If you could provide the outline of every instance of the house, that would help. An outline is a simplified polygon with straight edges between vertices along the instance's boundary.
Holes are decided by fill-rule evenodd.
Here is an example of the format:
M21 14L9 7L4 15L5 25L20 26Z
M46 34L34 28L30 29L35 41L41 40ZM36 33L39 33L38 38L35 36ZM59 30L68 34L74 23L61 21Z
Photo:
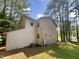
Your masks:
M7 33L7 39L6 39L6 50L10 51L9 50L14 50L15 49L23 48L30 45L30 44L35 42L35 38L36 36L35 36L35 25L31 23L35 22L30 17L23 15L21 16L21 21L23 21L24 23L22 23L21 27L22 29L19 30L13 31ZM23 28L23 27L25 27ZM25 26L24 26L25 25Z
M36 21L29 17L25 15L22 15L21 18L21 26L20 24L21 28L22 29L10 32L7 33L6 46L6 50L8 51L12 50L26 47L33 43L35 44L42 45L48 44L46 45L48 45L56 43L57 35L56 29L56 25L51 17L44 17L40 18L37 20Z
M57 38L56 25L54 21L51 17L42 17L38 19L37 22L37 37L36 41L37 39L37 44L41 45L45 44L43 45L48 45L56 43L57 39L56 41Z

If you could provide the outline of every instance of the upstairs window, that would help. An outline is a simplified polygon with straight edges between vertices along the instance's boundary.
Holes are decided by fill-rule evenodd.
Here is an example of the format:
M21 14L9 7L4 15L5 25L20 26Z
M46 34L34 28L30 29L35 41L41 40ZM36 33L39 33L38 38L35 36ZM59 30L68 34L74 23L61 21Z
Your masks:
M33 26L33 22L31 22L30 25Z
M37 27L39 27L39 23L37 23Z
M37 39L41 38L40 37L39 33L38 35L37 33Z
M47 36L47 34L44 35Z

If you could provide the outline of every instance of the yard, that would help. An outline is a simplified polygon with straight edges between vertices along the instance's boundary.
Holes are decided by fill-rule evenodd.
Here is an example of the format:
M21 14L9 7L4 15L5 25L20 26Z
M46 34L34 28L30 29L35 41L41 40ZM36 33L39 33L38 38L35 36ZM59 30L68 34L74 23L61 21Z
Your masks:
M45 46L41 47L29 48L30 47L26 48L20 49L12 51L5 52L2 47L2 50L0 47L0 59L79 59L79 48L78 44L74 44L66 42L67 43L59 43L55 46Z

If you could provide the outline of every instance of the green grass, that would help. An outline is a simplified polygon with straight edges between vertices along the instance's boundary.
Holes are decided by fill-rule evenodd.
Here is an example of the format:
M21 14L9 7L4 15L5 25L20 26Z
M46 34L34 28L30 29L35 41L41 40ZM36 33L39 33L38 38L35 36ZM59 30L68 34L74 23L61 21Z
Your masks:
M55 53L55 54L52 53L49 55L53 56L53 54L56 58L67 59L79 59L79 46L74 44L68 43L63 43L65 44L61 44L57 47L53 48L51 46L52 51L56 52Z
M70 43L66 42L68 43L59 43L55 46L45 46L41 47L29 48L20 49L12 51L6 52L2 52L4 51L0 52L0 56L1 55L4 57L2 58L7 57L7 59L17 59L18 56L18 59L79 59L79 45L74 44Z
M40 52L45 51L37 56L39 56L39 59L40 59L44 58L45 56L49 56L45 58L47 59L79 59L79 46L75 44L69 43L60 43L59 45L54 47L50 46L45 47L38 49ZM41 58L41 57L42 57L43 58ZM37 58L36 57L36 59L37 59Z

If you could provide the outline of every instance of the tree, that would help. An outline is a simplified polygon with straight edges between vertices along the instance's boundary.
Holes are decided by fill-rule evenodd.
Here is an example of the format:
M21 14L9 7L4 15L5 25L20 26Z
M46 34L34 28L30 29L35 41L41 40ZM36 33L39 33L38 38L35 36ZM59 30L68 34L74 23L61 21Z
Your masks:
M20 17L23 13L23 8L27 8L28 7L28 3L25 2L28 0L0 0L0 33L2 36L2 37L6 36L6 32L7 32L20 29L19 25L20 23L19 24L20 18ZM5 43L5 39L7 38L3 38L3 42L1 43ZM4 33L5 33L5 34L4 35Z
M2 19L1 21L0 19L0 28L2 28L2 31L5 32L10 31L14 29L14 23L8 20L6 20Z
M27 8L28 6L28 2L26 5L26 1L28 0L1 0L1 2L0 0L1 6L0 17L1 15L0 19L9 20L11 22L15 23L17 25L15 26L16 30L17 28L20 29L17 27L16 26L19 26L19 24L20 17L23 13L23 8ZM16 20L15 21L15 19L16 19ZM18 21L18 19L19 19L19 20ZM2 24L2 21L1 22ZM4 20L4 22L5 22L5 21ZM5 23L5 25L6 25L6 24Z

